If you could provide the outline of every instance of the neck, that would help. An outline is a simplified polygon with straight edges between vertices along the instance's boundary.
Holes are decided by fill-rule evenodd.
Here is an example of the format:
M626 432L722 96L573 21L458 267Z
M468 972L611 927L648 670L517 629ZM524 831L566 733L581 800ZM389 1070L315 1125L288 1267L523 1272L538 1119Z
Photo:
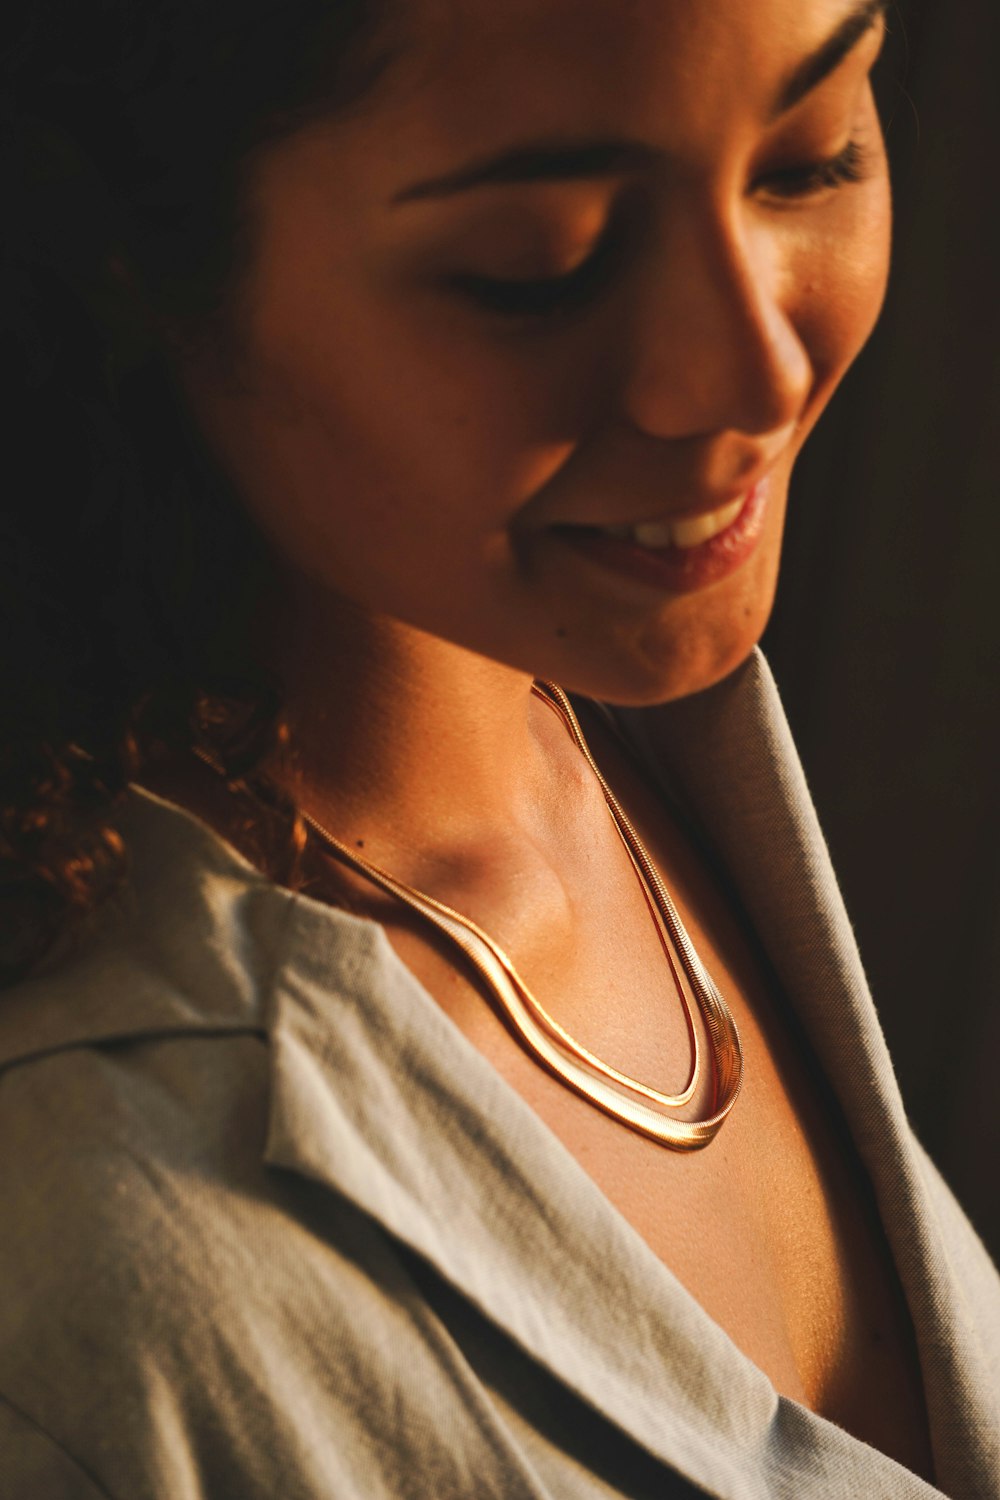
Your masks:
M291 798L348 842L357 843L401 872L412 862L481 851L500 833L507 837L514 829L541 841L558 824L562 768L576 752L549 708L536 698L528 675L389 619L339 605L334 619L328 601L315 601L301 598L278 646L278 666L285 688L292 752L280 773Z

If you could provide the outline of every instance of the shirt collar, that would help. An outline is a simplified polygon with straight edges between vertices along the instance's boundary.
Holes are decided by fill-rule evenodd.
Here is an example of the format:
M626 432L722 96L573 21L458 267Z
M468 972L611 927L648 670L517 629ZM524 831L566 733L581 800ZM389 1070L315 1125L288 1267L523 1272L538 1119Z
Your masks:
M749 1453L780 1470L798 1450L811 1474L796 1477L797 1495L823 1494L827 1460L842 1492L871 1490L883 1463L888 1494L937 1494L824 1420L776 1396L772 1386L665 1268L551 1132L457 1029L397 958L381 928L274 887L192 816L136 791L122 822L134 863L127 896L106 913L93 943L6 995L0 1011L0 1065L64 1047L132 1037L210 1030L270 1034L272 1070L267 1160L348 1198L417 1254L538 1361L662 1460L712 1492L741 1493ZM972 1317L952 1283L853 938L773 684L760 655L706 694L651 711L617 711L654 770L686 804L720 859L834 1088L871 1181L916 1326L942 1486L973 1494L982 1477L947 1448L946 1430L959 1405L966 1407L961 1426L993 1430L997 1417L985 1406L990 1384Z
M666 1269L554 1136L456 1028L396 957L381 930L303 901L298 904L289 948L295 959L279 976L273 1027L274 1090L268 1160L326 1184L357 1204L417 1254L538 1361L652 1452L708 1489L738 1493L748 1452L779 1466L795 1432L809 1434L808 1452L828 1458L840 1484L858 1455L857 1488L870 1487L879 1460L898 1489L903 1471L822 1419L776 1396L772 1386ZM666 709L620 716L628 731L639 735L674 792L687 801L728 871L824 1066L832 1078L872 1179L913 1310L926 1332L921 1351L940 1414L945 1412L951 1387L939 1351L955 1334L934 1245L913 1249L913 1226L926 1217L899 1097L852 937L772 681L757 657L718 689ZM912 1495L936 1493L913 1478Z
M131 1038L210 1031L262 1031L275 966L283 952L283 932L293 901L190 814L136 787L117 817L130 859L126 884L72 940L63 943L33 975L0 996L0 1067L56 1051Z

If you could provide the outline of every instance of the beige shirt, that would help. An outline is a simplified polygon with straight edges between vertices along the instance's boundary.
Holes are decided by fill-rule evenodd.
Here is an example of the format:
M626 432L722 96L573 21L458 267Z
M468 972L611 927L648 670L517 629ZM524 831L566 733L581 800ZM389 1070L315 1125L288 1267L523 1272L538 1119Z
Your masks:
M618 715L721 857L839 1100L868 1173L916 1331L940 1491L798 1404L783 1398L661 1263L553 1135L457 1029L396 956L381 928L273 886L191 816L138 792L122 821L134 858L131 885L85 949L0 998L0 1496L8 1500L630 1500L690 1497L911 1500L944 1492L958 1500L1000 1498L1000 1281L984 1250L909 1130L848 923L771 679L759 655L717 689L663 709Z

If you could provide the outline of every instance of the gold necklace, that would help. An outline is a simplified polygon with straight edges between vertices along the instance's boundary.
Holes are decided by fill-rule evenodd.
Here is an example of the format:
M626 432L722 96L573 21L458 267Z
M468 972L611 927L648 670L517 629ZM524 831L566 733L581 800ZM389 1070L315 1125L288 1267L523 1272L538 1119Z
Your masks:
M667 890L637 832L595 763L566 694L552 682L535 682L532 690L559 715L597 778L616 827L637 874L683 1004L692 1050L692 1064L688 1083L679 1094L667 1095L614 1069L571 1037L535 998L503 950L474 921L380 869L337 838L311 814L300 808L303 820L339 858L432 923L462 951L495 996L515 1034L529 1054L567 1086L613 1118L670 1149L685 1152L704 1148L715 1137L736 1102L743 1080L742 1050L735 1020L693 946ZM677 1120L670 1115L691 1101L701 1076L701 1059L697 1026L688 997L679 980L658 916L674 944L706 1028L710 1046L713 1088L711 1114L700 1120Z

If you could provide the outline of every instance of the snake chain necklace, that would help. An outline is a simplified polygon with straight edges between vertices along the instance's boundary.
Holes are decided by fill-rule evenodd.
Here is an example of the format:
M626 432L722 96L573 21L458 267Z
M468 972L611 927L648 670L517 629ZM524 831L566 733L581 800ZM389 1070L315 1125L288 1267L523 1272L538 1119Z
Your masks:
M533 1059L594 1106L630 1128L674 1151L687 1152L705 1147L714 1138L734 1106L742 1085L743 1057L735 1021L692 944L668 892L638 834L594 760L567 696L555 683L537 681L532 689L560 718L596 776L612 818L638 878L685 1013L692 1057L688 1083L679 1094L666 1094L613 1068L570 1036L534 996L502 948L475 923L459 912L410 886L363 858L303 808L298 810L304 822L335 856L432 923L465 955L497 1001L516 1038ZM675 1117L693 1098L702 1076L702 1051L696 1018L674 963L671 944L677 953L710 1043L711 1109L707 1117L693 1120Z

